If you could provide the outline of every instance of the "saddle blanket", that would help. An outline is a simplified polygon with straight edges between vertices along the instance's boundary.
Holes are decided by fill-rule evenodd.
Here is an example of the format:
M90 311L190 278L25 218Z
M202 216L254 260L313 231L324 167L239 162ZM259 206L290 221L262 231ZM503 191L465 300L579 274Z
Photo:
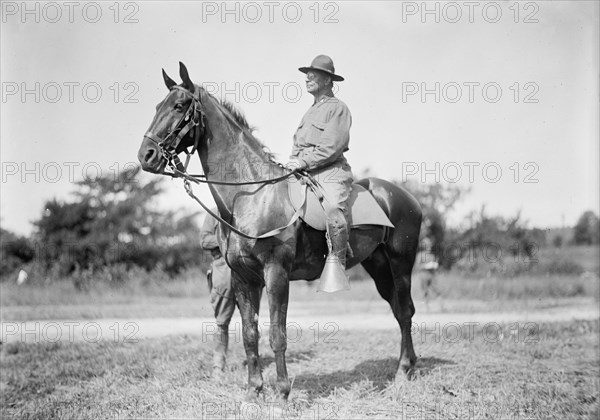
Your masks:
M394 226L368 190L358 184L353 184L348 201L348 205L350 210L350 219L352 227L364 225L377 225L393 227ZM310 226L317 230L326 231L326 221L325 212L315 193L305 184L296 179L288 182L288 191L290 200L295 210L302 207L305 194L307 202L304 211L300 214L300 218Z

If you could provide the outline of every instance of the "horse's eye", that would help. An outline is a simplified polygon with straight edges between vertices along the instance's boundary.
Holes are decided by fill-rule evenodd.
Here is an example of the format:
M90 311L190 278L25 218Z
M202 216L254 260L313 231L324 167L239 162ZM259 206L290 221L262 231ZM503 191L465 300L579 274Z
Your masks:
M177 104L176 104L174 108L179 111L181 111L183 109L183 105L179 103Z

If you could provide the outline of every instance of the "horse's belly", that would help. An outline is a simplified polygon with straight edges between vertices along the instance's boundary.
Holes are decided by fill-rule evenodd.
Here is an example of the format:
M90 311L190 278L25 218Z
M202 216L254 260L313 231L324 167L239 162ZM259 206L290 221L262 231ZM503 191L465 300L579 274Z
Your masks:
M328 251L324 232L314 229L303 223L298 233L296 256L290 275L290 280L314 280L320 277L324 266ZM385 228L381 226L373 226L369 227L362 227L359 229L351 229L349 241L353 252L353 256L347 260L347 268L354 266L370 256L377 246L383 241L384 237Z
M319 278L323 268L326 257L328 252L324 232L312 228L303 222L298 232L296 255L290 276L290 280L313 280Z

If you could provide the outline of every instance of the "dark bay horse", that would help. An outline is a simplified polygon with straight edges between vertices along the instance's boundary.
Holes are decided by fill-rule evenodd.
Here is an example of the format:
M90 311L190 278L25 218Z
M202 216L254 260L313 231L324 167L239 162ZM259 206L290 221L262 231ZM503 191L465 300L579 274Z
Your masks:
M285 355L287 346L286 322L289 294L289 281L299 279L313 280L319 277L324 264L327 248L324 233L311 228L299 219L273 236L259 239L253 238L277 228L286 226L295 213L288 197L288 183L284 180L289 171L276 162L253 135L244 117L229 103L216 99L190 80L187 69L180 63L181 86L163 72L163 77L169 92L165 99L157 105L157 111L139 149L138 158L144 171L164 174L166 166L183 168L181 163L173 164L176 155L182 152L198 153L206 178L222 219L220 245L233 273L233 285L243 324L242 330L248 369L248 400L256 399L262 389L263 381L258 353L258 316L261 291L265 286L268 297L270 317L269 340L275 356L278 394L285 402L290 391ZM373 278L378 292L390 305L401 330L400 356L396 379L404 378L416 362L411 335L411 321L415 310L411 295L411 273L416 255L422 215L419 204L407 191L384 180L369 178L359 181L374 197L395 227L365 226L351 231L350 240L354 255L348 262L348 267L361 263ZM243 182L267 180L282 177L284 181L249 184Z

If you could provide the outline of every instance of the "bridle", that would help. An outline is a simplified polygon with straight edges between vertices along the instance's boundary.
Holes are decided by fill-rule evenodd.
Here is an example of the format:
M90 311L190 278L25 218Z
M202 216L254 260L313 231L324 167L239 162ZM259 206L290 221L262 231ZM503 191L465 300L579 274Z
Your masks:
M159 149L167 161L167 165L174 172L163 172L162 174L176 177L178 172L183 173L187 173L187 167L192 156L198 148L199 142L206 129L205 117L199 91L196 87L193 93L181 86L175 85L169 90L177 89L192 97L192 101L188 107L186 113L182 116L175 129L162 138L150 131L147 131L144 136L153 142ZM177 154L177 149L182 140L192 130L194 130L194 144L191 151L185 149L186 159L185 164L182 164ZM171 139L175 136L174 140Z
M305 172L297 169L278 177L265 180L242 182L233 182L211 181L207 180L205 175L191 175L186 172L192 155L196 152L201 138L206 132L205 114L199 91L195 86L193 93L179 85L173 85L170 90L177 89L192 97L192 101L187 110L178 123L175 129L162 138L150 131L146 132L144 136L154 143L167 161L167 165L172 172L162 171L161 174L177 178L184 178L184 187L189 196L198 202L207 213L227 226L237 234L250 239L260 239L275 236L296 222L306 205L306 184L303 192L304 196L303 203L295 212L288 224L257 236L247 234L239 230L209 209L202 201L195 196L190 182L223 185L232 185L273 184L301 172L302 176L306 176L308 185L316 181ZM177 149L182 140L193 129L194 143L190 152L187 146L184 150L187 156L183 165L177 154Z

